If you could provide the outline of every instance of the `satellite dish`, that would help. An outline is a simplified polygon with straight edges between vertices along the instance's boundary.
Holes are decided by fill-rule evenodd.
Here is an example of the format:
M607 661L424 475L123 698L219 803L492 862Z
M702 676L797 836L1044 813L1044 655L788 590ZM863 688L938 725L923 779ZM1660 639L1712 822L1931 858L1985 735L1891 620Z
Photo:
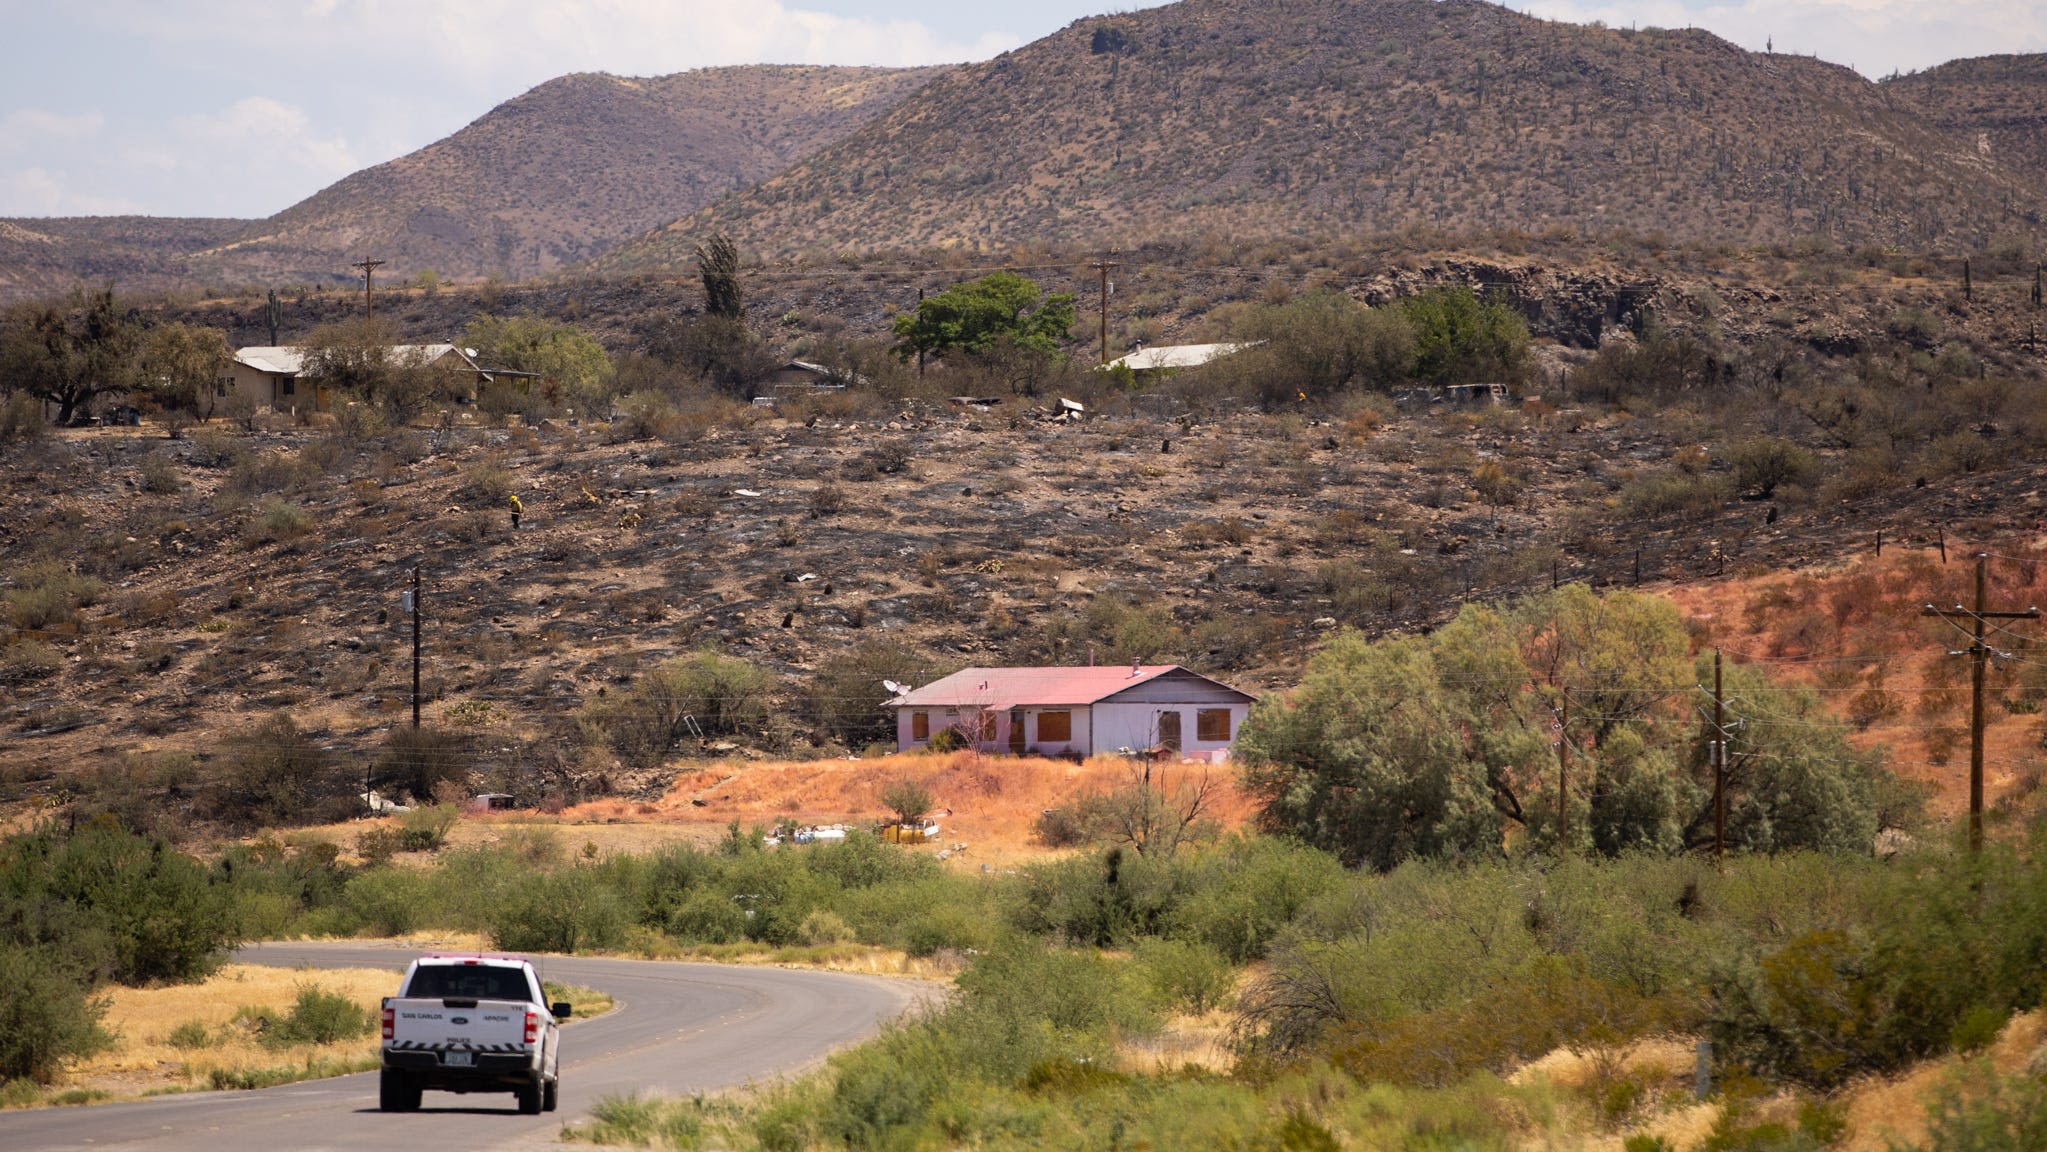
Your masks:
M881 682L885 689L898 696L905 695L912 691L911 687L884 678Z

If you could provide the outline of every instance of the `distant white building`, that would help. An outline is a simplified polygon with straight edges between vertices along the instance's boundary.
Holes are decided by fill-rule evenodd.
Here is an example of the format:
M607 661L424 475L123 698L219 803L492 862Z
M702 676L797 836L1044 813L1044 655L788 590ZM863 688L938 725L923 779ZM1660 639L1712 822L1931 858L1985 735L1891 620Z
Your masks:
M267 407L280 411L307 405L324 412L329 404L324 389L302 388L299 378L305 361L303 348L293 346L248 346L237 351L228 366L227 374L216 381L216 398L245 395L259 407ZM418 345L396 345L391 348L391 358L401 363L415 363L468 377L460 394L473 400L476 388L491 381L492 375L479 367L469 352L450 343Z
M1244 350L1255 345L1242 343L1209 343L1141 348L1102 366L1102 370L1111 370L1119 366L1126 368L1141 379L1178 370L1201 366Z
M933 738L947 729L955 729L966 743L986 751L1046 755L1085 755L1122 750L1214 760L1225 758L1256 697L1176 665L1130 666L970 668L902 694L887 703L897 714L899 751L927 748Z

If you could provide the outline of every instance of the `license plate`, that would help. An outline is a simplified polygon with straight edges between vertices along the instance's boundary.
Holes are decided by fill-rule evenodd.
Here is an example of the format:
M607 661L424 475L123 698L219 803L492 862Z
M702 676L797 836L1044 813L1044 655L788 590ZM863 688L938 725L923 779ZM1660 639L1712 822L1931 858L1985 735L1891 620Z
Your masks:
M466 1051L451 1051L443 1053L443 1065L454 1067L468 1067L473 1066L473 1054Z

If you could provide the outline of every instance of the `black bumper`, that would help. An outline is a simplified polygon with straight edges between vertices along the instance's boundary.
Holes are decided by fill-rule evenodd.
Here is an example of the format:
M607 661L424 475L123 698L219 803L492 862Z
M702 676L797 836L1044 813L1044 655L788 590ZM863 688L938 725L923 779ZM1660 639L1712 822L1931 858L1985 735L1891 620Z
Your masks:
M535 1078L528 1054L474 1054L474 1067L447 1067L442 1064L438 1053L430 1051L386 1051L383 1055L384 1067L406 1071L410 1079L423 1088L461 1093L514 1091L531 1085Z

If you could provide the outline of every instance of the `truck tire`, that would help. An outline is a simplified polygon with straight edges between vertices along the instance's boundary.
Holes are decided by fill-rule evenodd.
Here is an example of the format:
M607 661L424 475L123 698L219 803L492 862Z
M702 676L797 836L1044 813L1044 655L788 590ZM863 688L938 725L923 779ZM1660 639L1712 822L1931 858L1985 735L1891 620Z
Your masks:
M539 1115L543 1109L543 1090L541 1081L537 1078L516 1090L516 1097L520 1113L527 1115Z
M419 1105L420 1092L409 1083L409 1079L401 1069L385 1068L380 1072L379 1087L379 1109L386 1112L397 1112L415 1110Z
M559 1091L558 1078L546 1081L543 1092L543 1111L551 1113L557 1110Z

